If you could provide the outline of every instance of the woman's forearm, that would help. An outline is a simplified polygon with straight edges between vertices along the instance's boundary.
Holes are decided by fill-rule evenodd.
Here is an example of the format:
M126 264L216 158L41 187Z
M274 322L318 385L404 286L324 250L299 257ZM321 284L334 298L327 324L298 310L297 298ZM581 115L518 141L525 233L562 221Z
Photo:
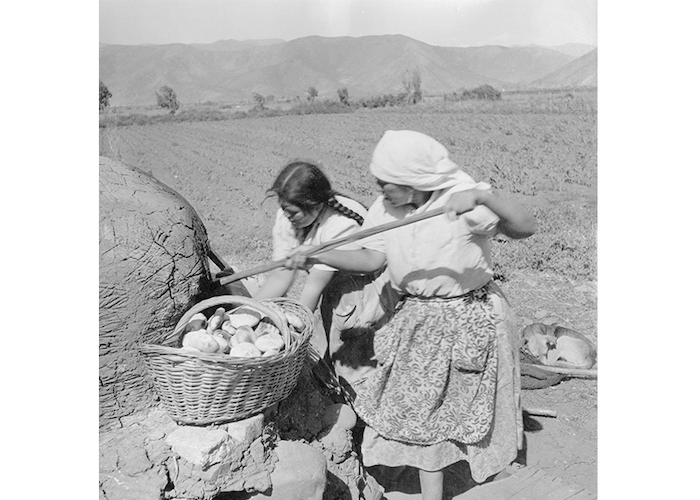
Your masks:
M454 219L458 215L471 211L479 205L489 208L499 219L498 230L507 236L516 239L529 237L537 231L537 222L533 215L522 205L512 200L500 197L492 192L475 189L470 189L452 194L445 204L447 216Z
M255 293L253 297L255 300L259 300L269 298L283 297L289 289L294 279L295 273L296 271L288 269L276 269L270 273L262 287Z
M309 258L309 262L319 262L340 270L352 272L372 272L381 268L386 263L385 254L377 251L366 249L360 249L358 250L333 250L325 252L313 257Z
M485 194L482 198L482 204L491 210L500 218L499 227L500 232L511 238L517 239L526 238L534 234L537 230L537 224L536 220L529 210L520 204L506 198L502 198L493 194Z
M315 311L322 295L326 287L330 282L336 271L328 271L315 269L311 268L304 287L298 300L304 305L308 307L311 311Z

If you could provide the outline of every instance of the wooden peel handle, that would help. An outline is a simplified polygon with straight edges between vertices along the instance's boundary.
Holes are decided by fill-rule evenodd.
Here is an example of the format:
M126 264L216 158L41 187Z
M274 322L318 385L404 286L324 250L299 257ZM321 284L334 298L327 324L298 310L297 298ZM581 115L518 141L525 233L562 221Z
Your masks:
M521 366L529 366L549 372L554 373L577 377L586 378L597 378L597 370L591 369L583 369L567 368L545 365L533 364L525 363L521 363Z
M412 216L399 220L366 229L345 237L336 239L316 246L306 254L308 256L313 256L359 240L380 233L437 216L444 213L444 209L439 208L417 215ZM283 267L286 259L282 259L273 261L227 276L218 279L219 284L223 286L236 281L258 274L268 272L277 268Z

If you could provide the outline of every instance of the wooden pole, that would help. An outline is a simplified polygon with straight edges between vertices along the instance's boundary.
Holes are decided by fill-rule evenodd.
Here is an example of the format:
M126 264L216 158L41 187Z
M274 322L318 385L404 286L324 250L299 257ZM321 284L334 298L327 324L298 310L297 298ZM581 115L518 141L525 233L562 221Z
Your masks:
M546 417L557 418L558 414L555 410L542 409L538 408L523 408L523 411L528 414L534 416L541 416Z
M549 372L584 378L597 378L597 370L587 369L579 369L558 367L554 366L533 364L525 363L521 363L521 366L528 366L543 370Z
M396 228L424 220L444 213L444 209L440 208L392 222L366 229L345 237L336 239L314 247L306 256L313 256L359 240L380 233ZM275 260L237 273L214 280L214 282L218 281L222 286L254 275L270 271L277 268L283 267L286 259Z

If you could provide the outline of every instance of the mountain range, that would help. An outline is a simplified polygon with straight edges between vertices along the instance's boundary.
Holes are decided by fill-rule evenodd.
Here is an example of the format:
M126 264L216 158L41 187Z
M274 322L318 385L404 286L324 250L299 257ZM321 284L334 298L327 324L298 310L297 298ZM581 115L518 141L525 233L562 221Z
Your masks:
M449 93L487 84L502 90L573 86L597 86L597 48L589 45L569 44L556 47L516 46L443 47L430 45L402 35L382 35L357 37L305 37L286 42L282 40L222 40L208 44L125 45L100 44L99 76L112 93L111 105L146 105L155 103L155 93L163 84L172 87L182 103L250 101L254 93L281 99L304 98L310 86L317 88L319 98L337 99L337 89L347 87L350 99L399 92L403 89L403 81L417 70L420 74L421 88L425 94Z

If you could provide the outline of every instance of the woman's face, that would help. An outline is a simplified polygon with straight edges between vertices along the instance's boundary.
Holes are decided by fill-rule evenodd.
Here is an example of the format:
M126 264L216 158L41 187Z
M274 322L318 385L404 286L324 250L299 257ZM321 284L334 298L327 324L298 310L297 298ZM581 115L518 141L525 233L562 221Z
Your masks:
M279 202L282 209L285 215L290 221L293 227L297 229L308 227L317 219L323 207L322 204L317 205L313 208L306 211L300 207L289 203L287 201L280 199Z
M397 207L413 203L414 191L410 186L406 186L389 183L377 179L377 183L382 191L387 200L392 206Z

